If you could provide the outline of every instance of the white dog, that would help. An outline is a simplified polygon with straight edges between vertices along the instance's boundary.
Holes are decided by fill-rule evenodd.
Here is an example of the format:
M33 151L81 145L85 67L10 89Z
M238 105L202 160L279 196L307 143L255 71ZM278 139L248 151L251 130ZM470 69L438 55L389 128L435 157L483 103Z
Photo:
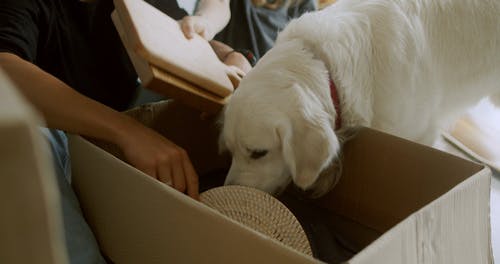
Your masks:
M322 195L332 186L335 177L330 173L325 174L327 179L318 184L320 175L336 161L340 152L341 140L347 127L367 126L425 144L432 144L442 128L448 125L468 107L472 106L482 98L490 96L496 104L500 104L500 0L341 0L324 10L306 14L290 23L280 34L275 45L258 63L242 81L224 111L221 143L233 154L232 165L225 183L251 186L272 193L281 191L291 180L303 190L312 190L314 196Z

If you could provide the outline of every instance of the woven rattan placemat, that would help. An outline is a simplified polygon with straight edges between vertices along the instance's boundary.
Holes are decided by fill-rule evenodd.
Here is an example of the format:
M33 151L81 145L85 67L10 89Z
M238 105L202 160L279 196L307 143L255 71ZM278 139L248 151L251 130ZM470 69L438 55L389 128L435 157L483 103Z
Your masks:
M240 186L223 186L211 189L202 193L200 198L203 203L234 220L251 228L284 244L293 248L298 251L312 256L311 248L306 235L301 225L289 209L278 200L272 196L259 190L252 188Z

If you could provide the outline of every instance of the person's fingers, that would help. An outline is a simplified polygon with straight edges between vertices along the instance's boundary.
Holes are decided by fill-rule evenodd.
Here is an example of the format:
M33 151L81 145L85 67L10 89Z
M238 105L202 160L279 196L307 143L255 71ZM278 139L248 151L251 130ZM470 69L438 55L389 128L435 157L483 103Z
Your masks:
M138 167L139 171L140 170L149 176L154 177L152 178L158 179L158 176L154 167L151 167L147 166L149 167L140 168Z
M159 167L157 169L158 173L158 177L157 177L159 181L164 183L172 187L173 187L172 171L171 167L171 163L168 159L168 157L164 157L166 158L161 159L157 166Z
M187 192L193 199L199 199L198 192L198 179L190 162L186 151L167 139L153 131L139 125L139 129L136 131L131 130L130 137L124 137L119 144L127 161L136 168L148 175L158 180L175 188L183 193Z
M235 67L228 66L227 76L228 76L234 88L236 88L238 87L240 82L242 78L242 77L238 75L236 71L231 68L237 68Z
M155 163L149 160L144 160L140 158L137 158L133 165L139 170L151 177L158 179Z
M186 182L185 175L182 162L181 151L179 150L178 152L173 154L172 157L171 164L173 184L174 188L183 193L186 191Z
M193 28L194 32L196 33L205 39L207 39L208 41L209 34L208 30L205 24L200 21L198 21L194 23Z
M213 37L209 25L206 20L198 16L186 16L180 21L181 27L182 30L185 36L189 39L193 38L195 34L197 34L204 38L204 39L209 40Z
M186 152L185 155L182 161L185 177L186 182L187 194L191 197L197 200L199 200L199 179L189 158Z
M181 21L181 28L186 38L190 39L194 37L195 31L194 24L191 18L192 17L185 16Z
M230 65L232 66L229 67L233 68L233 69L237 75L241 78L243 78L246 74L243 70L238 67Z

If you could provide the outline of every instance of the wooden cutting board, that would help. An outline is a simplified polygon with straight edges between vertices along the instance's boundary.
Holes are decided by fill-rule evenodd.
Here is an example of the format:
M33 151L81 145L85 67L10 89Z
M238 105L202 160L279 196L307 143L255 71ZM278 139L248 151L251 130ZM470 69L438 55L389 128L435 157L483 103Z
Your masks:
M227 74L227 67L219 60L208 42L196 34L191 40L186 39L180 28L179 23L144 1L134 0L114 0L116 12L113 19L116 26L116 20L120 23L122 39L129 48L129 54L134 53L153 67L174 78L182 79L194 85L193 89L202 89L219 97L224 98L232 93L234 89L233 85Z

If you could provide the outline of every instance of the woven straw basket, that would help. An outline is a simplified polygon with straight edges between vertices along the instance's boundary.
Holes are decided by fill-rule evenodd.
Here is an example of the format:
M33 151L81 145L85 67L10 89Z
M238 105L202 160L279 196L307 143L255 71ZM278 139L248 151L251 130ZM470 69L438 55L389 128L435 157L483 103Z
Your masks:
M200 198L203 203L225 215L265 235L275 239L284 244L298 251L312 256L312 252L306 235L300 224L293 214L289 211L287 207L274 197L266 193L256 189L240 186L223 186L208 190L201 194Z

